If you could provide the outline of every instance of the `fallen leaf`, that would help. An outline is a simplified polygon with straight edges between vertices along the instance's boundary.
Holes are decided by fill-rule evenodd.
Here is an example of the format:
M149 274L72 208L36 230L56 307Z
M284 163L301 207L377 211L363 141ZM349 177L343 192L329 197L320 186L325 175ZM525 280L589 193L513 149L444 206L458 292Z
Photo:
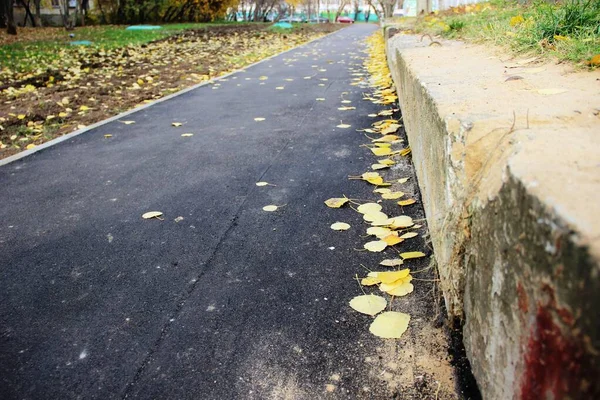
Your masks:
M154 211L150 212L147 212L142 215L142 218L145 219L159 218L160 217L164 214L163 213L158 211Z
M265 211L270 212L276 211L278 208L278 206L274 205L268 205L261 208Z
M387 246L386 242L382 240L377 240L379 241L371 241L365 244L363 247L369 251L374 252L380 252L384 250Z
M370 294L366 295L357 296L352 299L349 304L351 308L361 313L373 316L384 310L387 306L387 302L386 299L380 296Z
M279 87L274 88L277 90L284 90L284 87L283 86L279 86Z
M365 203L357 207L357 211L360 213L365 214L379 212L382 210L382 206L380 204L374 203Z
M382 239L390 246L392 246L400 243L404 241L404 239L398 237L398 236L391 234Z
M406 228L411 226L415 224L414 223L411 217L402 215L404 216L399 216L391 218L390 221L390 225L394 228L396 229L401 228Z
M26 147L26 150L29 150L35 148L36 146L35 144L31 143L32 144L28 144Z
M178 122L174 122L173 121L172 126L177 127L179 127L183 125L182 123Z
M383 160L378 160L378 163L381 164L389 166L395 165L396 164L395 161L394 161L390 159L381 159Z
M105 134L104 137L106 138L110 138L114 135L110 134Z
M400 238L405 239L413 238L414 237L418 236L418 233L416 232L407 232L400 236Z
M348 124L343 124L343 123L338 125L335 127L343 129L349 128L352 126Z
M404 196L404 193L399 191L394 192L386 193L382 194L382 198L385 199L391 200L400 198L400 197Z
M265 120L265 118L261 117L256 117L258 118L254 118L254 121L260 122Z
M389 228L381 227L370 227L366 230L368 235L381 236L385 237L391 233L391 231Z
M349 229L350 227L350 225L346 223L340 222L336 222L329 227L332 229L338 231L344 231Z
M403 282L402 284L398 286L391 290L385 291L390 295L401 297L413 292L414 288L413 284L409 282Z
M269 185L269 183L264 181L259 181L261 182L256 182L256 186L262 187L265 186Z
M405 178L400 178L397 182L401 184L405 183L410 179L407 177Z
M403 264L403 260L401 259L384 259L386 260L382 260L379 264L385 266L391 267L398 266Z
M368 277L363 278L360 283L364 286L370 286L375 285L380 283L380 280L376 277L370 276L366 276Z
M383 194L386 193L390 193L391 191L391 189L387 188L378 188L372 191L375 193Z
M316 101L325 101L325 98L316 98Z
M372 164L371 167L374 170L378 170L385 169L390 167L389 165L379 164Z
M349 201L349 199L344 197L345 198L331 198L325 201L325 203L328 207L333 208L339 208L345 204Z
M192 137L193 135L193 133L185 133L180 136L184 137Z
M383 338L400 338L407 329L410 321L410 315L404 313L392 311L388 311L382 313L376 317L369 327L369 331L374 335Z
M388 155L392 152L390 148L384 147L375 147L370 149L374 155L379 156L383 156Z
M394 271L378 272L377 277L380 279L382 283L390 284L397 281L405 278L409 276L410 272L411 271L407 268L404 269L396 271Z
M400 206L406 206L411 205L417 202L413 199L406 199L408 200L403 200L396 203Z
M405 260L408 259L420 258L425 256L427 255L422 252L416 251L412 251L414 252L409 252L401 253L400 256L401 257Z
M125 121L118 121L126 125L127 125L135 124L135 121L129 120ZM60 114L59 115L60 117Z
M383 222L388 220L389 217L384 213L380 212L370 212L363 215L363 219L368 222L375 223L383 223Z

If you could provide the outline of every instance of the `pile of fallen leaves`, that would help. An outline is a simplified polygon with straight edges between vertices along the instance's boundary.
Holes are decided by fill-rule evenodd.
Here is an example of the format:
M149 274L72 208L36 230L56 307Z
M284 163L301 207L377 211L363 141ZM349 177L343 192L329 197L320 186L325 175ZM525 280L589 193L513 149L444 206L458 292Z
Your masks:
M374 238L363 244L363 249L372 252L381 252L387 249L392 249L398 253L395 258L386 258L380 262L381 271L370 271L361 279L356 277L364 294L353 298L350 302L350 307L361 313L376 317L370 325L370 333L383 338L400 338L407 329L410 321L410 314L396 311L385 311L395 297L407 296L414 291L413 276L410 268L404 267L409 260L427 256L417 249L403 252L396 250L395 246L419 236L417 230L422 227L407 215L402 215L402 208L416 203L414 199L407 197L404 192L389 188L407 182L408 178L397 179L393 182L387 182L378 170L384 170L396 164L395 158L407 156L410 152L410 148L403 146L403 140L396 133L402 127L399 120L388 118L398 110L393 108L397 101L397 97L385 57L383 36L378 33L368 39L369 57L365 65L370 76L369 85L372 89L372 93L364 95L364 99L384 107L379 113L368 115L374 118L384 118L375 122L368 128L359 131L364 132L371 142L366 146L375 157L386 157L378 160L370 166L372 170L348 178L362 180L376 187L373 192L380 197L372 202L361 203L345 196L326 200L325 204L332 208L340 208L348 205L361 215L367 226L366 237ZM382 211L384 201L394 201L398 207L398 215L390 216ZM330 228L338 231L350 229L350 225L344 222L335 222ZM380 294L366 293L365 287L377 287ZM365 80L357 71L353 83L359 84ZM390 301L382 295L387 295Z
M284 33L271 31L262 26L242 25L217 26L199 30L190 30L155 42L121 48L104 48L92 46L69 46L59 49L57 57L40 63L35 52L31 52L30 69L13 68L0 64L0 158L28 149L61 135L193 85L242 67L325 34L324 25L332 30L338 28L335 24L317 24L315 28L309 27Z

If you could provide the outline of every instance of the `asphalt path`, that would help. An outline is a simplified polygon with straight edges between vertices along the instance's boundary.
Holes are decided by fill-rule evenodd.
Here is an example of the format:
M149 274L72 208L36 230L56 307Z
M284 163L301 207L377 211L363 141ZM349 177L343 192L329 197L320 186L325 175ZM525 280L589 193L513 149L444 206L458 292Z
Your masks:
M352 68L359 68L365 56L362 41L378 28L374 25L356 25L210 84L127 116L135 125L114 121L0 168L0 330L0 398L5 399L240 399L390 398L384 381L376 378L365 362L381 341L368 333L369 318L348 309L347 301L361 292L353 278L361 263L375 264L382 256L354 250L364 241L362 228L336 233L328 227L337 220L358 224L361 218L350 210L328 209L322 201L342 194L373 197L367 183L348 180L347 175L364 173L373 161L364 147L365 137L354 130L370 124L367 114L382 109L360 98L365 89L352 85ZM165 220L140 218L147 211L163 211ZM343 99L352 101L353 111L338 111ZM281 206L275 213L261 210L265 205ZM257 181L267 181L277 186L256 187ZM350 129L335 128L342 120Z

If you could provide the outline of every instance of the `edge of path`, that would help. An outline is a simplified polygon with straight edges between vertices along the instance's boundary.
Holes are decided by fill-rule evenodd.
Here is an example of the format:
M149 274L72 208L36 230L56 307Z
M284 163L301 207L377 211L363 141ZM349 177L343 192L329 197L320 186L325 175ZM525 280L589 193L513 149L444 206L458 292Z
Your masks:
M161 98L131 109L72 132L56 138L39 145L32 149L26 150L0 160L0 166L6 165L40 151L80 135L101 126L120 119L158 104L189 92L199 88L213 83L270 60L274 58L315 42L326 38L341 31L347 27L342 28L313 39L284 51L270 56L251 64L203 82L193 85Z

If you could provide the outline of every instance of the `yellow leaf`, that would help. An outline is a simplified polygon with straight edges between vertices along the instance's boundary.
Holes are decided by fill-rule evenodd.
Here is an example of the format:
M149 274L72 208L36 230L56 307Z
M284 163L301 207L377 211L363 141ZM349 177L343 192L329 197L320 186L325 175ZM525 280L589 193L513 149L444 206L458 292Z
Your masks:
M385 259L380 262L380 265L392 267L401 265L403 264L403 260L401 259Z
M415 251L411 252L400 253L400 258L401 256L404 260L409 259L420 258L426 256L423 252Z
M522 15L518 15L513 17L512 17L509 22L511 27L514 27L521 24L526 21Z
M367 276L361 280L361 284L365 286L371 286L380 283L380 280L376 277Z
M178 122L174 122L173 121L172 126L177 127L179 127L183 125L182 123Z
M316 98L316 101L325 101L325 98Z
M381 227L370 227L366 230L368 235L381 236L385 237L388 236L391 232L390 228Z
M407 232L400 236L400 238L405 239L413 238L414 237L418 236L418 233L416 232Z
M17 117L17 119L22 120L27 116L23 114L19 114Z
M409 276L410 272L411 271L407 268L404 269L396 271L394 271L378 272L377 277L380 279L382 283L390 284L397 281L405 278Z
M371 167L374 170L378 170L385 169L390 167L389 165L379 164L372 164Z
M35 148L36 146L35 144L31 143L32 144L28 144L26 147L26 150L29 150Z
M382 207L380 204L374 203L364 203L357 207L357 211L360 213L365 214L377 212L381 211Z
M254 118L254 121L260 122L265 120L265 118L261 117L256 117L258 118Z
M80 107L80 111L86 111L90 109L88 106L83 105L81 106Z
M389 116L393 114L393 111L391 110L386 110L379 112L378 115L383 116Z
M394 217L390 219L390 225L394 228L396 229L401 228L406 228L411 226L415 224L414 223L411 217L407 216L397 216L399 217Z
M142 215L142 218L145 219L149 219L156 218L160 219L160 217L164 214L161 212L157 211L153 211L151 212L147 212Z
M350 227L350 225L346 223L340 222L336 222L329 227L332 229L338 231L344 231L349 229Z
M276 211L278 208L278 206L274 205L266 205L268 206L264 206L263 209L264 211L271 212Z
M383 223L383 222L388 220L388 216L384 213L380 212L370 212L363 215L363 219L366 221L371 222L379 222Z
M417 202L413 199L406 199L408 200L403 200L396 203L400 206L406 206L411 205Z
M409 179L407 176L406 178L402 178L398 180L398 183L402 184L407 182Z
M374 155L379 156L383 156L388 155L392 152L390 148L384 147L376 147L370 149Z
M370 326L369 331L374 335L383 338L400 338L407 329L410 321L410 315L404 313L391 311L386 311L377 316Z
M118 121L121 122L127 125L133 124L136 122L134 121L129 120L127 121Z
M262 80L266 80L269 78L266 76L261 76L260 75L259 80L264 81Z
M375 193L385 194L383 193L390 193L391 191L391 189L387 188L378 188L373 191Z
M403 149L398 153L402 156L405 156L411 153L411 151L410 147L408 148Z
M391 295L401 297L413 292L414 288L413 284L409 282L404 282L400 285L399 285L393 289L386 291L390 296Z
M325 203L328 207L333 208L339 208L345 204L349 201L349 199L344 197L345 198L331 198L325 201Z
M363 295L355 297L349 303L350 307L359 312L369 315L373 316L377 314L385 309L387 305L387 301L383 297L370 294L371 295Z
M104 137L106 138L110 138L114 135L110 134L105 134Z
M400 198L400 197L404 196L404 193L399 191L394 192L386 193L382 194L382 198L385 199L391 200Z
M193 135L193 133L185 133L180 136L184 137L192 137Z
M142 86L145 82L141 79L138 79L137 81L138 85Z
M380 252L384 250L387 246L387 242L380 240L376 241L371 241L365 244L363 247L369 251L374 252Z
M404 239L398 237L398 236L391 234L382 239L390 246L392 246L400 243L404 241Z
M284 90L284 87L283 86L279 86L274 89L278 90Z
M349 128L352 126L348 124L340 124L335 127L343 129Z
M566 41L570 40L570 38L566 36L558 35L554 35L554 39L558 41Z
M388 134L390 135L384 135L383 137L372 140L372 142L385 142L390 143L388 142L393 142L400 139L399 137L400 136Z
M48 115L46 118L46 120L51 120L55 118L55 116L53 115Z
M357 107L343 106L341 107L339 107L338 110L342 111L355 110L356 108Z
M269 185L269 183L264 181L260 181L262 182L256 182L256 186L262 187L265 186Z

